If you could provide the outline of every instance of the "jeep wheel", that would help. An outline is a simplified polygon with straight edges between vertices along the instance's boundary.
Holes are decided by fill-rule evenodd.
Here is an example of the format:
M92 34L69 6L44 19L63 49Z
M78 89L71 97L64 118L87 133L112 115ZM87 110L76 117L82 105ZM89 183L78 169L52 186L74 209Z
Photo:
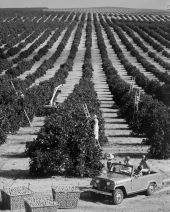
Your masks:
M113 196L113 204L117 205L118 204L119 204L123 201L124 195L122 190L120 189L116 189L115 191L114 189Z
M156 184L154 183L150 183L146 191L146 195L149 196L153 195L156 189Z

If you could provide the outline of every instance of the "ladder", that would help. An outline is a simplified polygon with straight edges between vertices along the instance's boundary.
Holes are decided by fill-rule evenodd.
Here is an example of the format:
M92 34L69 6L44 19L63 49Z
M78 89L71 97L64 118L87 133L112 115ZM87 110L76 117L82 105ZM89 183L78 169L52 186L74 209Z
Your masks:
M55 89L54 89L52 97L50 101L50 105L53 106L54 104L54 98L58 96L56 95L57 93L63 85L63 84L58 85L60 86L55 87Z
M140 89L137 89L135 93L134 102L136 110L137 111L138 111L139 103L140 101L141 103L141 93Z
M86 104L87 103L83 104L83 108L86 118L90 118L91 117L88 109Z
M132 77L132 79L130 85L129 93L130 95L133 91L135 84L135 77Z

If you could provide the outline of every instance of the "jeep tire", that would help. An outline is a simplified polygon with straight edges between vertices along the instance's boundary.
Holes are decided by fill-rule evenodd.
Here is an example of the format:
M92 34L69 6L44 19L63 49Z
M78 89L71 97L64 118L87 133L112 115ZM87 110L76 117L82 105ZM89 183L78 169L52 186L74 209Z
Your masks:
M115 189L113 192L113 204L117 205L121 203L123 201L124 195L123 191L120 189Z
M154 183L150 183L146 191L146 195L149 196L153 195L156 189L156 184Z

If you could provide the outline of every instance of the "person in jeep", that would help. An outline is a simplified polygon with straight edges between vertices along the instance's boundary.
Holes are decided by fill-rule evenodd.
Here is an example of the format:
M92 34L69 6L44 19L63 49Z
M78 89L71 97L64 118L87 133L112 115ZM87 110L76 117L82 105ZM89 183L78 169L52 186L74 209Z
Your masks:
M127 156L124 161L124 165L127 165L124 167L123 168L121 171L123 171L125 173L131 173L132 171L132 166L131 168L132 164L130 160L130 156Z
M144 156L143 154L142 159L139 165L140 166L142 167L142 173L145 174L150 174L150 170L151 172L150 167L150 166L145 155Z
M134 171L133 176L135 177L139 177L143 175L142 170L142 166L139 165Z
M109 154L107 158L107 167L108 171L112 171L112 165L114 161L113 162L114 156L113 154Z
M131 161L129 160L131 159L130 156L126 156L128 157L125 157L124 164L127 165L132 165Z

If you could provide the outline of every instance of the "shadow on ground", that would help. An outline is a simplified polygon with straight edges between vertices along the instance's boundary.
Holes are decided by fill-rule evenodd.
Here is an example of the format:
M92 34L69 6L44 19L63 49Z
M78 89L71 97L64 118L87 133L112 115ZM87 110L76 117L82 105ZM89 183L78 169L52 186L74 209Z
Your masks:
M106 137L120 137L133 138L143 138L143 136L130 134L126 135L128 134L123 134L123 132L122 130L122 134L113 135L109 135ZM113 128L113 130L114 130L114 129Z
M2 201L0 201L0 211L6 210L8 209L4 206Z
M8 179L32 179L32 178L29 174L29 170L19 170L13 169L11 170L0 170L0 177Z
M138 153L130 152L126 152L128 153L115 153L114 155L118 157L122 157L125 158L126 156L130 156L132 158L140 158L141 160L142 156L143 155L146 153L140 153L136 152Z
M140 147L149 147L146 145L144 145L140 143L115 143L117 142L113 143L116 145L123 146L130 146L135 147L133 146Z
M25 153L23 152L22 153L8 154L4 154L0 156L3 158L26 158L27 157Z
M80 198L80 199L84 201L104 204L109 205L113 205L113 201L112 196L109 196L100 194L96 194L92 192L86 191L85 191L81 193ZM131 199L138 196L144 195L144 192L141 192L141 193L130 195L125 197L125 199Z
M111 198L111 197L103 195L92 193L94 192L87 191L85 191L80 194L80 199L87 202L91 202L96 203L98 202L104 204L111 204L109 205L113 204Z

